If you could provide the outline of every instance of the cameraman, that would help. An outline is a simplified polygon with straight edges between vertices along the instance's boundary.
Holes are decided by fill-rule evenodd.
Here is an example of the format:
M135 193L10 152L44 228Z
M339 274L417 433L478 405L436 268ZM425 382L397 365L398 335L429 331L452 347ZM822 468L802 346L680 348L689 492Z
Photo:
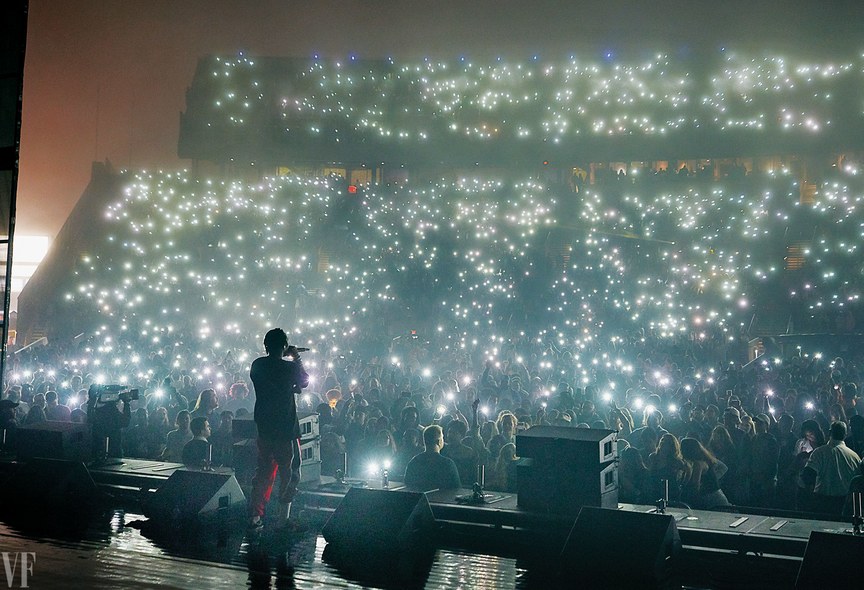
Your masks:
M264 338L264 345L267 355L256 359L251 366L250 374L256 397L254 416L258 431L258 462L249 504L250 527L256 528L261 526L266 504L270 497L276 474L280 472L279 502L282 506L282 517L286 522L290 515L290 508L299 480L299 453L298 440L301 434L297 415L295 395L308 385L309 377L302 365L297 348L288 344L287 335L282 329L276 328L267 332ZM292 469L292 462L298 464L296 469ZM284 356L290 356L293 360L284 360Z
M130 398L128 393L121 393L117 401L102 402L101 398L102 390L98 385L92 384L88 391L88 402L87 421L91 424L92 442L91 450L93 458L110 457L123 458L122 430L128 427L131 421L131 409L129 404ZM106 451L106 439L109 439Z

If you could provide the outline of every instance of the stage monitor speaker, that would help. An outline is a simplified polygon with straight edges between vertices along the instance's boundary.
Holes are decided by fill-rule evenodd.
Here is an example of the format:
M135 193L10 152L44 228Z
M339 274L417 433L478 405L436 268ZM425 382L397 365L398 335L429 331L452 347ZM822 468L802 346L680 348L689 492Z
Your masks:
M68 460L73 461L88 461L90 454L90 439L88 426L80 423L48 421L20 427L15 431L17 459L26 462L36 457Z
M795 585L796 590L832 588L851 588L860 587L862 583L860 571L857 569L855 556L864 557L864 537L848 534L811 531Z
M538 512L558 514L574 518L582 506L616 509L618 505L618 462L609 462L600 469L593 469L575 465L561 466L555 471L537 466L536 459L519 459L517 466L517 495L519 507Z
M216 511L246 507L246 499L234 475L230 473L226 473L180 469L174 472L164 484L158 488L145 507L145 514L155 520L187 521L200 517L212 516Z
M681 547L680 537L673 516L587 507L583 507L575 521L562 552L561 561L564 574L575 574L581 585L593 588L673 588L673 568Z
M525 431L519 432L516 437L516 454L520 457L529 457L535 459L535 465L546 465L555 471L562 465L586 468L597 468L617 459L617 431L604 429L564 427L545 425L536 425Z
M325 539L336 551L349 552L354 555L372 558L397 555L402 552L421 553L433 548L434 516L425 494L417 492L378 490L359 488L351 488L323 528L322 533Z
M12 496L12 505L20 508L23 504L28 507L35 506L41 508L57 508L67 506L83 507L91 505L97 501L100 496L95 483L83 462L40 458L31 460L19 467L3 486L4 497Z

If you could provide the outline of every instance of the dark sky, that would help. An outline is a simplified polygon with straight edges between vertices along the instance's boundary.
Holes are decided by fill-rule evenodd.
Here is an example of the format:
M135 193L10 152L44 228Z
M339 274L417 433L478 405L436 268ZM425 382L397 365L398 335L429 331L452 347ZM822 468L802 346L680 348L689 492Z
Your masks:
M659 50L682 53L716 50L719 46L827 54L835 50L847 58L863 48L864 3L860 0L629 0L548 1L544 0L302 0L31 0L26 59L17 232L56 235L89 180L91 161L109 159L117 168L183 167L176 155L179 113L198 58L209 53L310 56L314 51L335 59L353 52L362 57L418 58L427 55L448 60L463 54L479 58L499 55L524 60L537 53L545 59L564 58L570 54L597 55L609 50L620 56L650 54Z

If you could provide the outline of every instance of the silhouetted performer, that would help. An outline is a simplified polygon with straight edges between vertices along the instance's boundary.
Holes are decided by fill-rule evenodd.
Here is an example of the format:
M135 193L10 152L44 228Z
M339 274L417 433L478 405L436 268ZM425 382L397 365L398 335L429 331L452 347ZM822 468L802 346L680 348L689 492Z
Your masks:
M281 473L280 479L279 500L283 508L283 515L286 521L290 514L290 504L296 494L296 489L299 482L299 469L291 469L295 454L300 454L297 442L300 437L300 429L297 415L295 395L308 385L309 377L303 367L296 347L288 345L287 335L282 329L276 328L266 333L263 344L268 355L257 359L252 363L250 374L256 397L254 416L258 431L258 462L249 504L250 526L255 527L261 526L266 504L269 500L277 471ZM284 356L290 356L294 360L285 360Z

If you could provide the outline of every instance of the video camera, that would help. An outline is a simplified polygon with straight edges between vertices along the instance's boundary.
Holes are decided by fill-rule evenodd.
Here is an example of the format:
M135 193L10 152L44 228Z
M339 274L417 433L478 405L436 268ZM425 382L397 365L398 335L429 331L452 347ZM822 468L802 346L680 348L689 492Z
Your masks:
M130 389L128 385L110 384L112 385L97 385L94 389L94 393L99 403L111 403L119 401L134 401L139 399L139 391L136 387Z

